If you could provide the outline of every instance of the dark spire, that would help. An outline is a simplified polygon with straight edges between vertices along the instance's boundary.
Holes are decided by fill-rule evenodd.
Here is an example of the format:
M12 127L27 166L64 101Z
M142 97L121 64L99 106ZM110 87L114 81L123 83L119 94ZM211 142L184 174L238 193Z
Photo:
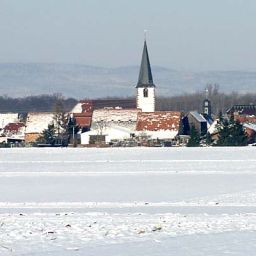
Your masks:
M148 53L147 47L146 40L144 42L144 46L143 51L141 64L140 69L139 77L138 82L136 88L141 87L155 87L153 80L150 63Z

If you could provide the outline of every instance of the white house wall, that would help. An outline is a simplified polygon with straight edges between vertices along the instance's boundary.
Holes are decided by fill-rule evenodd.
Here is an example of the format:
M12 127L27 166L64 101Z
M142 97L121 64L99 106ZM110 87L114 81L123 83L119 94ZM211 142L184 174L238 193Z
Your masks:
M143 134L144 135L148 136L152 139L156 139L169 140L176 139L174 138L178 135L178 131L176 130L161 130L157 131L142 131L136 132L136 135L139 136Z
M102 135L105 135L106 137L106 143L108 143L112 141L113 140L124 140L130 138L130 134L135 132L134 131L134 130L127 129L123 127L120 127L117 126L113 127L106 127L106 128L102 130ZM99 131L97 130L92 130L88 132L86 132L81 134L81 144L85 145L89 144L91 134L92 135L99 135Z

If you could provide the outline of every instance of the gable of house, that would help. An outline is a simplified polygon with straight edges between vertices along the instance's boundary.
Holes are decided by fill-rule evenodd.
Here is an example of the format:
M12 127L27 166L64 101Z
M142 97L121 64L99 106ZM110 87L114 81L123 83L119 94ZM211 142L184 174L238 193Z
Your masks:
M54 113L48 112L37 112L39 113L30 112L29 114L28 112L26 123L26 133L37 134L39 134L43 132L43 130L47 129L49 124L53 123L54 119Z
M0 129L4 129L4 127L10 123L15 123L19 121L19 114L17 113L0 113Z
M204 118L205 117L196 111L192 111L190 112L189 112L187 116L188 116L188 120L190 128L192 127L190 126L194 126L197 131L198 131L200 135L203 135L207 133L207 120Z
M20 130L25 128L25 124L23 123L18 122L16 123L10 123L5 126L3 130L4 130L4 133L8 133L15 134L20 133L18 132L22 131Z

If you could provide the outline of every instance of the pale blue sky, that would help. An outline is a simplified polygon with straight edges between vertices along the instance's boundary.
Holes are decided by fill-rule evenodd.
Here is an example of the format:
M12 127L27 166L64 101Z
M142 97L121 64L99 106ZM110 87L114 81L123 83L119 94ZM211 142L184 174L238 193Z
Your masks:
M207 70L256 70L256 0L250 0L0 0L0 62L42 62L79 63L98 66L113 67L131 65L139 65L143 43L143 30L148 29L148 45L151 64L179 70L183 69L196 71Z

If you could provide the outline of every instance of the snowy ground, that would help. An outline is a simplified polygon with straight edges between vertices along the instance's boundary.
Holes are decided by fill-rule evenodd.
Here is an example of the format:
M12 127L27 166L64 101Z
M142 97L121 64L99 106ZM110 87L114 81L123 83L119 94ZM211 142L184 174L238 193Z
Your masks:
M43 256L92 255L108 256L119 255L148 255L152 256L161 255L254 255L256 247L256 147L247 147L243 148L143 148L81 149L66 148L50 149L0 149L0 255L36 255Z

